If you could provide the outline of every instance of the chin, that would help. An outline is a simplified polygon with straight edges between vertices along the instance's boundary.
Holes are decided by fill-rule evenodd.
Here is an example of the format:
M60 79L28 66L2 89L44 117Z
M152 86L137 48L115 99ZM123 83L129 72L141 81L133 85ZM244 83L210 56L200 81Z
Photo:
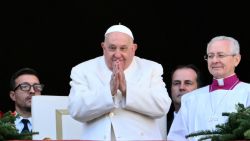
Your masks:
M213 78L222 78L223 76L221 72L215 71L211 74L215 77Z

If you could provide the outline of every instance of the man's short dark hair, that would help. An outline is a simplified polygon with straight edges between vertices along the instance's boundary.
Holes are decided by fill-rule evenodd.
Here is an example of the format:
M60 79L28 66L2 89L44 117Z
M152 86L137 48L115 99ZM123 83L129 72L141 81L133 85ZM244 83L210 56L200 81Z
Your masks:
M195 71L197 75L196 82L197 80L197 86L198 88L202 86L203 85L201 79L201 72L200 71L195 65L191 64L186 64L188 65L179 65L174 68L171 73L171 80L172 80L174 72L179 69L183 69L187 68L191 69Z
M15 80L17 80L15 79L22 75L27 74L33 75L37 77L38 79L39 77L38 73L33 69L31 68L22 68L20 69L14 73L11 77L10 82L10 90L14 90L16 86Z

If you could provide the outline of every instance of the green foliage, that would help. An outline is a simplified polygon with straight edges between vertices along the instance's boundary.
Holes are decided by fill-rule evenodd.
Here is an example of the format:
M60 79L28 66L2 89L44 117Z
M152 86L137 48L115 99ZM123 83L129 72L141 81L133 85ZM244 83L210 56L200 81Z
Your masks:
M30 133L29 132L25 133L19 133L15 126L15 119L19 116L17 115L18 116L13 115L13 113L9 111L10 112L7 112L0 117L0 140L12 140L16 139L21 140L30 140L32 139L32 135L34 134L38 134L38 132L34 132Z
M203 136L198 140L201 141L206 139L210 139L213 141L224 141L239 140L243 140L250 139L250 106L245 108L244 105L239 103L236 107L237 112L227 113L222 113L223 116L228 116L228 119L226 123L222 124L216 125L216 130L212 131L208 130L200 131L186 135L186 138L201 136Z

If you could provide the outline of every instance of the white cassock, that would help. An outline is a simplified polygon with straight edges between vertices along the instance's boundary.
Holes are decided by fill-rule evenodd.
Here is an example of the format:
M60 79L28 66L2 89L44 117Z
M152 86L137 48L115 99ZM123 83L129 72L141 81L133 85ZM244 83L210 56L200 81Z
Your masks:
M69 96L69 111L73 118L77 120L85 123L86 127L82 139L87 140L109 140L107 141L116 140L163 140L159 126L155 120L166 115L170 107L171 101L164 83L162 79L163 69L161 65L155 62L143 59L135 56L132 63L125 71L126 83L127 88L126 93L126 97L119 96L112 98L110 87L110 81L112 72L106 66L103 56L90 60L82 63L74 67L71 72L71 76L72 80L70 84L71 88ZM112 128L114 134L112 134Z
M169 132L167 139L173 141L187 141L185 140L193 141L197 141L199 137L195 138L191 138L185 139L185 135L195 132L203 130L211 130L216 129L214 125L225 123L227 119L227 116L222 116L222 112L232 112L236 111L236 105L239 103L243 104L246 106L250 106L250 84L245 83L240 81L232 90L216 90L209 93L209 86L206 86L199 89L193 91L187 94L183 95L182 100L182 104L180 109L176 117L175 117Z

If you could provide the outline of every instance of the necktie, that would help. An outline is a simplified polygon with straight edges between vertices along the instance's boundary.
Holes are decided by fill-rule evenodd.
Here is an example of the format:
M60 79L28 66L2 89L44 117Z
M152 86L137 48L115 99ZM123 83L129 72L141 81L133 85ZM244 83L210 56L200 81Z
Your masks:
M22 119L21 122L22 122L24 126L21 132L22 133L27 132L25 133L29 132L28 126L29 120L27 119Z

